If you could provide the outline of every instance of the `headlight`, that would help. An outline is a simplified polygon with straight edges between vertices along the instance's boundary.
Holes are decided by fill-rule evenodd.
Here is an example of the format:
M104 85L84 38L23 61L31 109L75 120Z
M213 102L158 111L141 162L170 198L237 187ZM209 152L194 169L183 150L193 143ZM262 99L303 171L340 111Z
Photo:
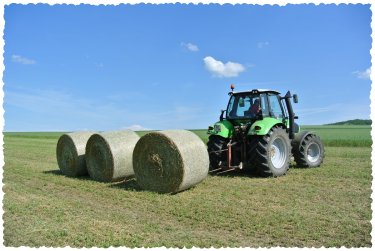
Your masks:
M214 125L214 130L216 133L221 132L221 125L217 124L218 125Z

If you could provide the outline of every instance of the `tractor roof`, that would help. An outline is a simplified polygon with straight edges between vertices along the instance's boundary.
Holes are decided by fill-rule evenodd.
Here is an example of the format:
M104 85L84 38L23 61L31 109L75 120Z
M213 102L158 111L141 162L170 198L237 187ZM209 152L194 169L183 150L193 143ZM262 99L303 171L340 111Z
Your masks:
M281 93L279 92L274 90L266 89L255 89L251 90L245 91L236 92L232 92L232 94L240 94L244 93L245 95L245 93L250 94L248 93L253 94L266 93L279 94Z

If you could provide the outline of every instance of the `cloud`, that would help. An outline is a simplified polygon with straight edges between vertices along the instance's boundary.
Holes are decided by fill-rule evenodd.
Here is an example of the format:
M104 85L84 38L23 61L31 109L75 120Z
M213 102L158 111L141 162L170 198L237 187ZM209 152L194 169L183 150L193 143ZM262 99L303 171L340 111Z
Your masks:
M317 114L329 112L332 112L336 110L336 106L332 106L328 107L318 107L312 108L300 109L296 109L295 112L300 116L305 116L313 114Z
M361 118L368 118L370 114L370 108L368 104L358 103L336 103L325 106L297 109L299 108L295 109L295 113L299 116L299 120L296 122L301 125L305 125L324 124L352 119Z
M356 71L352 73L354 74L358 77L356 78L363 79L370 79L371 72L371 68L369 68L364 71Z
M106 131L110 130L129 129L136 131L177 128L188 128L193 122L198 121L197 116L202 113L198 107L182 106L177 104L173 105L168 104L165 106L159 105L153 108L148 106L144 107L141 101L147 99L147 96L139 96L136 110L131 104L134 100L133 99L127 100L126 96L117 96L113 95L100 99L90 98L74 95L76 94L58 90L46 90L23 88L7 88L4 92L4 106L6 120L5 131L52 131L55 129L61 131L73 131L82 129ZM13 115L16 107L17 114L26 114L26 116L20 115L15 119Z
M258 48L261 49L265 47L270 45L271 44L267 41L263 42L258 42Z
M58 111L60 116L70 116L74 115L83 117L104 118L96 111L92 109L94 105L92 101L85 99L80 99L71 95L72 94L51 90L28 90L24 89L23 91L5 91L4 94L5 94L4 103L29 111L33 113L56 114L56 111Z
M220 77L237 77L241 72L245 71L245 67L239 63L232 62L228 61L227 63L224 63L218 60L217 60L210 56L208 56L203 59L206 69L210 72L215 76Z
M151 129L143 127L143 126L136 124L134 125L133 125L126 127L122 128L124 129L128 129L134 131L146 131L151 130Z
M13 118L7 121L7 130L13 130L19 128L23 127L23 130L49 130L58 126L66 131L73 130L79 130L82 128L88 128L92 130L106 130L119 128L126 123L133 123L138 120L137 115L116 103L103 100L89 99L73 95L70 93L52 90L43 90L20 89L16 90L8 90L4 91L4 108L8 113L8 117L15 107L20 114L27 114L27 119L20 116L15 119ZM17 124L22 124L21 127Z
M199 50L198 46L189 42L190 43L186 43L182 42L181 45L181 46L186 48L190 51L195 52L199 51Z
M12 55L12 62L18 63L26 65L31 65L36 64L36 61L19 55Z

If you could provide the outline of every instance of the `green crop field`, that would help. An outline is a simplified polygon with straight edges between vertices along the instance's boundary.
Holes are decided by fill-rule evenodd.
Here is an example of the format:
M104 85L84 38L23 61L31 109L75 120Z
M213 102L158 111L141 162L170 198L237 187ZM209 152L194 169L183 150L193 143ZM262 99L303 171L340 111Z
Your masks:
M324 140L325 145L332 146L372 146L371 133L370 135L371 130L371 126L363 126L357 125L359 126L349 125L344 125L342 126L302 126L302 130L314 131Z
M371 133L371 126L361 126L343 125L341 126L302 126L300 131L312 131L319 135L327 146L372 146ZM201 137L204 142L208 142L208 135L206 134L206 130L191 130Z
M61 174L57 166L55 153L57 140L62 133L4 133L4 197L3 202L4 216L4 242L6 246L100 247L118 246L137 247L211 247L279 247L371 247L371 180L371 146L370 127L354 126L315 126L307 128L317 132L326 144L326 158L321 168L307 169L292 167L285 176L277 178L261 178L238 172L234 172L223 175L211 175L195 187L173 195L159 194L141 190L133 179L117 183L103 183L92 181L88 177L76 178L68 178ZM208 141L204 130L193 130L204 141Z

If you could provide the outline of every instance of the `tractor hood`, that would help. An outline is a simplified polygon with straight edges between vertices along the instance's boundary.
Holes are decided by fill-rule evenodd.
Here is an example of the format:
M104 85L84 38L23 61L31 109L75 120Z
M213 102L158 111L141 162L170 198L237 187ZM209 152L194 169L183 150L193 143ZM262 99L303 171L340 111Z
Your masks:
M219 121L214 124L215 125L209 126L207 133L211 135L216 135L220 136L224 138L228 138L232 136L234 130L234 126L242 126L247 124L251 124L249 131L246 133L249 135L264 135L268 133L270 129L276 125L283 125L281 121L277 119L268 117L261 120L254 121L252 124L247 120L248 121L242 120L230 120L232 121L226 120Z
M211 135L216 135L220 136L224 138L228 138L232 136L233 131L234 127L232 123L230 121L226 120L216 122L213 126L209 126L208 129L207 133Z

